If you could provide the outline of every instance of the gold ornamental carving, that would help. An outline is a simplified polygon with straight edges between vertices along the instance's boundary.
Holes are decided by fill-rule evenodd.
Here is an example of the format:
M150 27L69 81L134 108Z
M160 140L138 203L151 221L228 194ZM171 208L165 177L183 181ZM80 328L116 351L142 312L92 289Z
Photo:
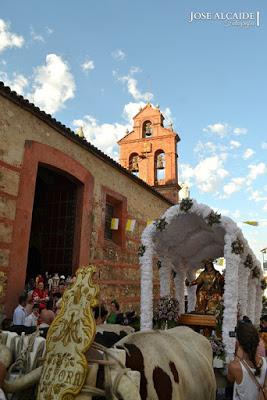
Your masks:
M90 265L89 267L83 267L79 268L76 274L77 278L75 283L68 289L64 293L60 312L53 322L48 332L46 343L46 354L38 390L37 400L72 400L81 390L86 378L88 370L88 363L86 359L85 354L91 345L95 337L96 327L92 311L92 307L97 306L97 296L100 288L91 281L96 268Z

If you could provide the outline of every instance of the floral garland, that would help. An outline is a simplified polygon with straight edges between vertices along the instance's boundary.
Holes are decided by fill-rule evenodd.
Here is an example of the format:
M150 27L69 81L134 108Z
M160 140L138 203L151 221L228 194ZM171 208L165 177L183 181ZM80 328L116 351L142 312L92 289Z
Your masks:
M191 209L193 205L193 200L191 199L182 199L180 203L180 210L184 212L187 212Z
M251 255L252 254L247 254L246 258L244 262L245 269L246 268L253 269L253 259Z
M139 247L138 251L138 255L139 257L143 257L146 250L146 248L142 243Z
M253 267L255 268L252 270L252 278L254 279L258 279L260 276L260 272L258 268L257 267Z
M161 231L161 232L165 229L168 224L166 221L166 220L164 217L160 219L156 219L154 223L155 227L156 225L156 229L157 231Z
M244 251L244 246L242 242L238 237L235 241L233 241L231 245L232 249L232 253L237 254L242 254Z
M221 214L219 214L216 212L215 212L212 210L206 219L207 224L210 226L212 226L214 224L219 224L221 221Z
M236 324L238 303L240 303L240 308L250 314L254 313L255 317L255 321L257 324L260 317L260 307L259 303L261 290L259 280L253 279L249 267L245 267L244 263L245 257L241 256L244 253L253 255L253 264L259 268L259 263L254 256L241 231L235 223L229 217L221 217L221 225L225 232L224 241L224 255L226 262L224 304L224 310L222 332L223 341L228 362L234 354L235 342L235 338L229 337L229 332L234 330ZM160 231L155 224L150 224L144 231L142 235L142 243L145 247L145 251L140 258L141 268L141 330L152 329L153 309L153 258L156 256L162 258L171 256L163 247L159 245L165 232ZM194 213L206 221L212 210L207 206L203 204L198 204L195 200L185 199L180 203L169 208L163 215L161 221L164 217L166 223L170 224L178 216L187 212ZM180 312L183 313L184 295L184 280L186 275L192 270L190 264L181 265L181 259L175 269L177 273L174 279L176 291L176 296L180 305ZM243 290L242 298L238 292L239 282L240 277L243 280L244 288L248 291ZM160 270L160 274L169 266L164 261ZM162 277L166 279L163 272ZM160 253L157 253L158 249L160 249ZM166 273L166 277L171 275Z

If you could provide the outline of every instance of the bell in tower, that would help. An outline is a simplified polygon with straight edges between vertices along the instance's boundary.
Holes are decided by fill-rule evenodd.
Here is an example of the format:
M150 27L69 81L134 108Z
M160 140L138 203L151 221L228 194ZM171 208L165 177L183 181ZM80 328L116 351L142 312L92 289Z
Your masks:
M163 154L159 154L157 158L157 169L163 170L165 168L164 163L164 158Z
M137 172L139 171L138 160L138 156L133 156L131 166L131 171L133 172Z
M146 121L144 124L144 137L148 137L152 136L152 123L150 121Z

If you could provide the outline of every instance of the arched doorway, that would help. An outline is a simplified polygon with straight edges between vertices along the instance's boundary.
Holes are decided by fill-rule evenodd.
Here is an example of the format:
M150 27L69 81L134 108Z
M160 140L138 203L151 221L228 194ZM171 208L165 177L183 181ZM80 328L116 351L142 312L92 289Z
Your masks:
M90 257L89 248L91 228L89 216L92 208L94 181L93 177L87 169L77 161L63 152L47 145L32 141L26 141L25 145L23 162L20 177L19 191L16 206L16 215L14 223L10 259L10 266L8 276L5 303L6 316L11 316L20 295L24 289L26 277L33 273L32 268L28 264L29 249L34 245L32 232L37 231L38 227L31 225L38 223L38 218L34 214L42 202L38 197L48 189L50 180L55 192L57 184L62 188L66 184L70 190L69 201L76 210L74 226L72 230L73 234L73 243L69 248L73 253L68 255L68 260L72 259L72 266L70 261L66 264L68 269L74 271L78 266L88 264ZM45 251L43 245L30 252L36 254L31 256L36 262L43 263L42 259L51 255L44 256ZM61 258L56 256L49 268L58 268L57 260ZM64 226L59 223L61 216L59 210L55 219L59 225L59 231ZM48 234L48 240L52 243L54 238L52 230L43 233ZM48 268L45 260L44 265L40 265L40 268ZM74 214L69 213L70 220L74 218ZM57 235L56 240L62 240L62 236ZM62 191L58 190L56 195L61 196ZM57 207L61 207L63 203L59 202ZM59 243L56 248L61 251ZM67 223L65 219L64 231ZM64 252L68 247L64 245ZM36 276L38 273L38 268L36 268Z
M77 193L80 182L75 181L72 177L50 168L46 166L40 165L38 169L36 181L29 246L26 277L26 281L36 277L37 273L44 276L46 272L51 275L57 273L60 275L71 275L75 267L73 257L74 239L77 211Z

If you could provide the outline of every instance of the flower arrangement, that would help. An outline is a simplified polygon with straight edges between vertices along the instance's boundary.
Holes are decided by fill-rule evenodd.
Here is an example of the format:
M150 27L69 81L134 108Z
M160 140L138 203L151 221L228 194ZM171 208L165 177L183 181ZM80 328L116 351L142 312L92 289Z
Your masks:
M211 211L207 218L206 219L208 225L211 226L214 224L219 224L221 221L221 214L216 213L218 212Z
M146 248L142 243L139 247L138 252L138 256L141 257L144 255Z
M169 296L165 296L160 298L159 303L154 312L154 320L157 328L162 329L172 327L176 325L179 317L179 303L177 299Z
M216 325L216 332L217 336L221 337L222 333L223 316L224 312L224 302L222 298L218 304L216 310L215 309Z
M166 227L167 223L168 224L165 219L164 216L163 218L155 220L154 225L156 226L156 230L159 231L163 231Z
M246 258L244 262L244 265L246 268L253 269L253 260L251 254L247 254Z
M224 361L225 361L225 347L222 341L222 340L215 336L208 337L209 340L212 348L213 353L213 357L216 357Z
M237 254L242 254L244 251L244 246L240 239L238 238L234 241L233 241L231 245L232 249L232 253Z
M193 206L193 202L192 199L182 199L180 203L180 210L186 212L188 212L191 208Z

